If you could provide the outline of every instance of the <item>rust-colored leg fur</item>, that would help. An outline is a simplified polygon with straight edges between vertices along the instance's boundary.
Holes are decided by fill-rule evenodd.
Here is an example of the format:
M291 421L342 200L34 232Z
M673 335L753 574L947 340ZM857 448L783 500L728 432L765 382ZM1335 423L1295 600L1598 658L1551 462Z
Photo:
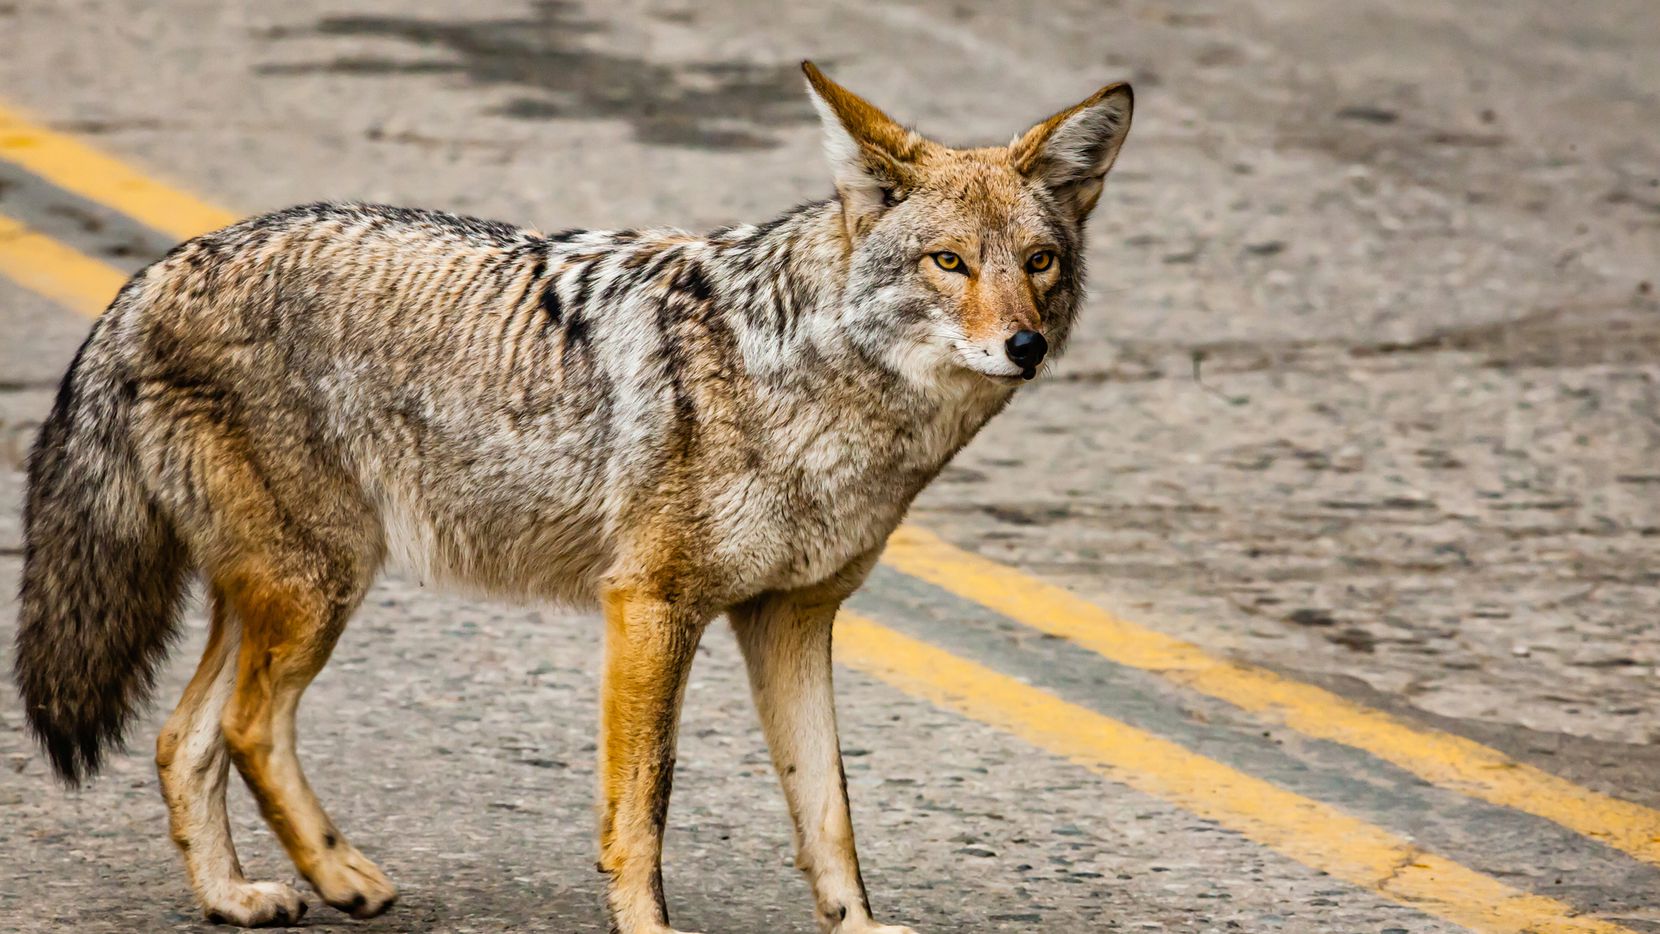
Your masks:
M609 876L607 899L614 931L624 934L662 934L669 931L661 874L662 835L673 775L678 718L690 666L707 617L692 614L642 589L611 589L603 597L606 626L598 764L600 788L600 870Z
M295 716L302 693L327 660L337 638L379 566L384 551L373 509L335 461L286 440L264 450L252 438L293 439L296 429L285 422L260 423L267 411L249 411L227 420L211 395L158 395L144 468L152 475L186 477L190 482L164 488L164 501L211 589L213 629L200 667L158 743L158 762L176 839L207 917L242 924L287 923L298 919L305 907L294 889L272 883L248 883L237 861L225 814L226 762L236 765L266 819L299 870L328 904L366 918L391 906L396 891L379 869L349 844L323 810L303 775L296 753Z
M184 856L190 883L207 916L214 921L245 926L284 925L302 918L307 905L291 886L273 882L250 882L244 875L232 841L225 799L229 760L219 721L234 686L236 653L240 640L240 627L216 588L211 595L211 629L200 665L158 739L156 759L164 796L168 805L172 837Z
M267 821L298 868L328 904L362 919L380 914L395 901L396 890L380 869L349 844L322 808L304 776L296 754L295 715L302 692L326 662L349 613L356 607L357 595L345 601L293 576L282 576L266 566L252 565L226 576L220 584L230 605L242 622L243 638L237 661L236 683L222 722L230 753Z

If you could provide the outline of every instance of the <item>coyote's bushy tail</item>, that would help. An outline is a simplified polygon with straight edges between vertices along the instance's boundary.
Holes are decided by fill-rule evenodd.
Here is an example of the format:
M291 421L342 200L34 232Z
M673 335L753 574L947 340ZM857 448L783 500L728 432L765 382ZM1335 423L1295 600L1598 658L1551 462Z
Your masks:
M172 632L189 562L174 528L145 491L130 429L136 387L122 373L102 321L82 348L60 388L54 408L42 428L30 457L24 520L24 560L14 672L29 723L61 778L73 785L97 772L106 749L120 742L127 720L146 699Z

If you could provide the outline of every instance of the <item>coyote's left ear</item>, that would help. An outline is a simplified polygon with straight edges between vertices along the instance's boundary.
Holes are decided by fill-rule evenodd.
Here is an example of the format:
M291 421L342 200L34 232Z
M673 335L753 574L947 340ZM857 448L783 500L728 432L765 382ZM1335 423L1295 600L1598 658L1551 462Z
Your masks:
M810 94L823 124L826 154L830 160L849 235L856 239L889 207L902 200L911 184L912 168L916 160L935 144L891 119L872 104L828 78L810 61L801 63L808 82Z
M1020 172L1047 185L1064 205L1071 207L1081 222L1093 209L1100 195L1106 174L1115 160L1130 126L1134 96L1128 84L1119 83L1101 89L1084 101L1045 120L1015 139L1009 146L1015 165Z

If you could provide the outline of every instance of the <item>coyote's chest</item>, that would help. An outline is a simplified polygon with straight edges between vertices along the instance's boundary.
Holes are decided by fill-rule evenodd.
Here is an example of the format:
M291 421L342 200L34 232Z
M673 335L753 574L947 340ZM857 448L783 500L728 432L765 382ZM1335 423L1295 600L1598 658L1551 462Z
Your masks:
M952 401L917 417L893 418L893 414L818 406L803 411L774 437L757 440L764 461L754 474L729 481L708 497L711 550L737 578L739 589L754 592L802 587L825 580L862 555L880 547L905 514L914 498L999 406L997 399L977 396Z

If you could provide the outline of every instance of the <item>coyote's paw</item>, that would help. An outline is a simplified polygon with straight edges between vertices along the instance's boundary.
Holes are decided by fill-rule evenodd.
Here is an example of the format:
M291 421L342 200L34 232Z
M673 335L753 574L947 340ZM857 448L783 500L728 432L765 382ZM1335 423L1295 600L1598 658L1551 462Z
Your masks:
M330 854L331 858L319 864L310 875L312 885L330 906L359 919L373 918L383 913L395 903L397 895L395 886L376 865L348 844L342 842Z
M287 926L298 923L307 912L307 904L296 890L287 885L274 882L243 882L231 886L203 907L205 916L212 923L246 927Z

